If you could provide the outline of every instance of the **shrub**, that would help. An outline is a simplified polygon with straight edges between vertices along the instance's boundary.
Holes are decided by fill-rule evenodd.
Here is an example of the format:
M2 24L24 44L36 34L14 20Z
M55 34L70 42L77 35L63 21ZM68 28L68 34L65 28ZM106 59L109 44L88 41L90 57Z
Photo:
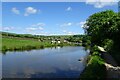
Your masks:
M92 80L90 79L99 80L103 80L105 78L106 74L106 68L104 64L104 60L100 57L100 53L96 50L98 50L96 46L94 46L93 50L95 50L91 55L90 57L89 55L89 60L87 65L84 71L80 76L80 80Z
M81 75L80 78L80 80L92 80L90 79L99 80L103 80L104 79L106 75L105 76L106 73L105 68L106 70L103 59L100 57L96 55L92 55L85 70Z
M105 50L108 51L112 48L113 44L113 40L107 39L105 39L102 44L103 44Z
M44 45L40 45L40 48L43 49L44 49Z
M93 54L94 56L97 55L99 56L101 54L98 52L93 52L92 56Z
M91 53L98 51L99 51L98 46L96 45L90 48Z

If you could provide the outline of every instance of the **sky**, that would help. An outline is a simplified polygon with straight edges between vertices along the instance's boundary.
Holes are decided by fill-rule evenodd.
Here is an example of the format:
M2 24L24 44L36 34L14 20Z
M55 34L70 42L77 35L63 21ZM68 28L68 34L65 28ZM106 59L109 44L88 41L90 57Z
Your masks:
M20 34L25 34L42 35L71 35L80 34L84 34L83 25L88 17L93 14L97 12L98 12L110 9L116 12L118 11L118 4L116 3L112 3L106 2L102 3L90 2L2 2L2 26L0 27L0 31L9 32Z

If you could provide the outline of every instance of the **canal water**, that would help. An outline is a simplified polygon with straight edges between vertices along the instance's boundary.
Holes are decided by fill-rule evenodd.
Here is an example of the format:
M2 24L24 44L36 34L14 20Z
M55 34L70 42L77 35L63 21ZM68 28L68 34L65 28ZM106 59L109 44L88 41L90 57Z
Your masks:
M81 73L84 69L86 65L86 57L88 56L89 52L84 49L86 48L82 47L74 47L68 46L70 47L64 47L48 48L37 50L25 51L17 52L19 51L13 52L6 52L6 54L2 54L2 77L5 78L79 78Z

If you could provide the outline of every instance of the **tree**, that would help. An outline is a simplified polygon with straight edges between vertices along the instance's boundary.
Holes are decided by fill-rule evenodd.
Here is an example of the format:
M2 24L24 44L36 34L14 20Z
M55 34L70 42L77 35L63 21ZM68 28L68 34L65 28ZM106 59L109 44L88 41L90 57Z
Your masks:
M118 19L116 19L118 16L119 15L111 10L107 10L105 11L99 12L92 15L87 19L85 26L90 26L86 28L86 31L89 36L91 36L91 42L97 44L99 44L103 42L105 40L103 39L109 38L113 38L115 32L117 32L118 28L116 26L116 20Z
M91 38L91 44L92 42L93 46L96 45L102 46L107 49L110 54L114 57L119 64L120 66L120 58L119 60L120 56L120 12L118 13L116 13L111 10L107 10L105 11L99 12L92 15L86 20L86 25L85 23L84 28L88 36L89 35Z

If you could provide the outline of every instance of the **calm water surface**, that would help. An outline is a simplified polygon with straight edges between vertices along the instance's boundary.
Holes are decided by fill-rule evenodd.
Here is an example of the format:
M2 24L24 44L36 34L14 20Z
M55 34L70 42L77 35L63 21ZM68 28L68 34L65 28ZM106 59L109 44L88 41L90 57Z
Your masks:
M88 52L84 50L84 47L61 47L63 48L58 47L56 48L47 48L39 50L35 50L20 52L7 52L6 54L2 54L2 74L4 78L77 78L79 77L81 72L83 71L86 64L86 57L88 56ZM82 59L82 61L78 61L78 59Z

